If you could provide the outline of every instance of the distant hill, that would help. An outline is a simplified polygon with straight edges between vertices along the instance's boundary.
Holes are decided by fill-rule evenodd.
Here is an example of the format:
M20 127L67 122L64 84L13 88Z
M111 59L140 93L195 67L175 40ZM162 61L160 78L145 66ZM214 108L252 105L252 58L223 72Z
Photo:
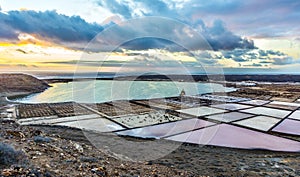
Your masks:
M284 75L286 74L278 75L268 75L264 74L260 75L258 74L248 75L244 75L240 74L242 75L151 75L131 76L122 76L116 77L113 79L118 80L141 80L145 81L152 80L157 80L178 81L228 81L237 82L246 81L269 82L300 82L300 75Z
M30 75L24 74L0 74L0 95L5 96L17 95L22 94L27 94L41 92L50 87L46 82L38 79Z

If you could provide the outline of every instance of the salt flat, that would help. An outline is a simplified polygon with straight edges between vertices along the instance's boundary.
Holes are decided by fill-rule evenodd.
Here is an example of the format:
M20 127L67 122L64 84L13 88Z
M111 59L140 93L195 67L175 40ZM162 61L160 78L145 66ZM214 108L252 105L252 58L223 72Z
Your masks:
M274 116L272 117L283 118L287 116L287 115L291 113L291 111L282 110L278 109L263 107L256 107L254 108L247 109L243 110L239 110L242 112L255 114L259 115Z
M247 127L264 131L267 131L277 123L281 120L276 118L264 116L255 116L257 117L250 118L243 120L235 122L234 123L234 124L241 125Z
M217 125L206 128L173 136L166 138L166 139L175 141L184 142L203 145L211 145L227 147L247 149L267 149L275 151L283 151L300 152L300 142L271 135L255 131L226 124L219 124Z
M18 120L20 124L25 125L42 124L53 124L63 122L70 122L75 121L88 119L92 119L99 118L100 116L96 114L89 114L91 115L87 115L73 116L60 118L56 117L48 118L38 118L40 119L35 118L30 120L31 119L22 120L24 119Z
M202 116L204 116L214 114L226 112L226 110L214 108L205 106L200 106L202 107L196 107L187 109L177 110L177 112L182 113L183 113L199 117Z
M227 104L223 104L211 105L211 107L223 109L229 110L233 110L231 111L236 110L250 108L253 106L239 104L233 103L225 103Z
M300 121L296 120L289 119L285 119L285 120L275 127L272 131L277 132L288 134L296 135L300 135Z
M60 123L54 124L57 125L71 127L75 128L79 128L79 129L95 131L100 132L110 132L123 129L125 128L107 119L103 118L99 118L97 119L79 120L77 121Z
M189 119L185 120L182 120L174 122L167 123L151 126L139 128L123 131L117 132L118 135L124 135L137 137L148 138L159 138L181 133L192 130L209 126L214 125L214 123L207 121L199 119Z
M292 119L300 120L300 111L298 110L294 112L288 117Z
M113 119L115 121L129 128L139 127L151 125L168 122L180 120L183 118L178 117L168 114L166 114L162 112L150 112L152 113L148 113L139 115L126 116L120 117Z
M248 118L253 116L254 115L244 113L236 112L230 112L228 113L220 114L208 116L206 116L206 118L215 120L223 122L230 122L242 119Z

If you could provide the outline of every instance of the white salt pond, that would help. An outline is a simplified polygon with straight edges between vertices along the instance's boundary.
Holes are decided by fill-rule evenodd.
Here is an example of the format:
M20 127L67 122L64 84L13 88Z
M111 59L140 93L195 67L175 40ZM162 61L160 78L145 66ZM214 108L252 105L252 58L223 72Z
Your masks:
M264 131L267 131L277 123L281 120L276 118L265 116L257 116L252 118L251 118L235 122L235 124L236 124L251 128Z

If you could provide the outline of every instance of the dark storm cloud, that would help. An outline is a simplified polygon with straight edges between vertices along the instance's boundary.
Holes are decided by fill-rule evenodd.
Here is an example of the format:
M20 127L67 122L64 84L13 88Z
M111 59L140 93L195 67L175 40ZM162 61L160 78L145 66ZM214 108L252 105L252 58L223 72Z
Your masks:
M186 49L192 51L200 49L211 50L211 48L203 38L195 31L188 26L184 24L177 21L165 18L155 17L148 17L142 18L134 19L115 25L99 34L95 39L87 48L92 51L100 51L100 49L103 51L113 51L117 48L123 48L135 50L138 49L165 49L171 51L181 51Z
M168 4L163 1L159 0L150 1L144 0L138 0L134 2L139 4L140 12L143 14L140 16L160 16L173 18L185 23L189 25L198 30L201 35L203 35L211 46L213 50L229 50L237 48L241 48L254 49L255 47L253 41L248 39L245 39L233 33L227 29L223 21L219 20L215 20L212 26L206 26L204 22L200 19L196 20L196 22L192 22L186 18L183 17L178 14L176 8L175 9L176 4L171 2ZM131 18L136 16L136 8L132 4L127 1L120 1L113 0L109 1L101 2L98 4L109 9L113 12L126 18ZM156 24L159 25L165 25L163 24ZM214 6L212 4L208 6ZM117 8L121 8L118 11ZM148 42L144 43L148 45ZM209 2L205 5L210 4ZM221 8L220 6L216 9Z
M139 50L156 49L164 49L170 51L185 51L186 49L168 40L156 38L148 37L144 37L146 38L141 38L126 42L121 46L119 47L131 50Z
M186 44L187 42L190 47L189 49L197 50L202 49L198 42L192 39L193 38L188 35L193 35L202 36L205 41L210 47L210 49L217 51L220 50L232 50L237 48L240 49L256 49L252 40L244 39L238 36L227 30L222 21L218 20L210 27L206 26L199 21L197 26L202 29L197 29L197 32L189 26L183 23L177 21L170 27L168 22L164 19L161 20L157 19L153 22L147 22L148 18L146 18L142 25L131 23L129 20L128 25L129 26L119 25L116 24L113 28L113 32L109 40L113 42L117 37L128 36L136 36L132 34L140 34L145 36L142 38L133 40L128 42L121 47L128 49L134 50L155 49L153 48L165 49L171 51L184 51L185 49L179 46L183 43ZM179 38L182 43L178 44L174 44L173 41L164 40L164 36L174 36L170 38ZM157 39L149 37L146 37L149 35L158 36L156 35L162 36L161 39ZM193 30L190 34L185 31L188 27L190 31ZM152 32L149 32L151 28Z
M263 1L259 0L248 1L232 0L227 1L221 0L212 0L208 1L204 0L177 1L155 0L116 0L98 1L96 0L97 4L126 19L147 16L159 16L172 18L184 23L194 28L200 34L204 36L211 48L216 51L228 51L236 49L254 49L256 48L252 40L244 38L232 31L231 29L248 30L256 36L281 36L289 32L289 34L298 34L286 30L300 31L298 23L300 16L300 2L289 0L284 1L276 0L272 1L268 0ZM11 11L6 13L0 12L0 39L12 40L18 40L18 34L23 32L37 35L69 47L76 49L83 50L86 43L103 30L103 27L97 24L88 23L78 16L71 17L59 14L54 11L37 12L33 11ZM142 34L149 29L149 25L154 25L158 28L167 29L158 31L167 35L182 36L187 36L183 32L182 26L173 26L173 31L165 27L167 25L156 20L156 23L146 24L139 26L134 25L130 28L116 25L116 36L109 36L112 45L117 38L135 33ZM127 49L138 50L153 48L166 49L172 51L183 50L181 47L168 40L151 38L145 35L145 38L129 41L123 47ZM262 51L258 54L241 51L239 56L237 52L233 54L228 53L224 54L224 58L234 58L239 59L243 52L247 53L246 59L252 59L259 58L266 59L269 55L280 56L284 56L283 53L272 51ZM197 42L188 45L194 50L201 49ZM210 23L204 23L208 19ZM239 25L235 29L233 25ZM223 22L226 20L227 27ZM153 31L154 35L157 32ZM190 38L185 39L190 41ZM175 33L176 30L180 32Z
M35 11L10 11L6 13L0 12L0 22L1 26L0 35L0 39L18 40L18 34L23 33L34 34L42 38L53 41L74 49L83 50L87 42L94 38L97 34L103 30L103 27L97 24L88 23L78 16L73 16L71 17L59 14L54 11L37 12ZM189 25L197 27L198 32L205 38L213 50L231 50L237 48L242 48L253 49L254 47L253 41L246 39L234 34L227 29L222 21L216 20L212 26L206 26L200 19L195 23L189 23ZM178 15L175 9L175 4L173 3L168 4L161 0L147 1L139 0L135 2L138 3L141 8L138 12L145 16L157 15L161 14L164 16L177 17ZM154 48L162 48L171 51L182 51L183 48L163 39L151 39L146 36L146 38L129 42L126 44L125 48L134 50L138 50ZM99 2L99 5L104 6L112 11L112 12L120 14L125 18L129 18L133 17L135 9L131 6L129 2L121 1L122 2L111 0L113 1L103 1ZM130 29L126 29L122 25L117 28L119 35L115 35L118 37L124 35L130 35L130 33L141 33L141 31L147 31L148 25L139 26L140 29L134 27ZM172 30L159 31L163 33L180 36L182 33L175 34L174 31L183 31L182 26L175 26ZM155 24L151 24L163 29L171 29L164 27L169 24L164 24L157 20ZM197 42L189 44L193 50L201 49ZM113 44L115 36L110 36L112 42ZM189 22L183 19L180 21ZM155 31L152 32L155 36Z
M35 34L41 37L49 39L55 41L71 42L75 42L90 41L96 35L104 29L100 25L88 23L78 16L73 16L71 17L59 14L55 11L35 12L37 11L9 11L8 13L4 13L0 12L0 21L1 27L0 34L0 38L5 39L16 39L19 33Z
M251 40L245 39L239 36L234 34L225 27L224 23L220 20L215 20L213 26L211 27L207 27L203 25L202 26L202 30L201 34L206 38L214 50L231 50L236 48L245 49L255 49L254 42Z
M8 24L6 22L8 19L8 15L3 13L0 10L0 38L5 39L11 39L9 40L17 39L18 34L16 33L12 27Z

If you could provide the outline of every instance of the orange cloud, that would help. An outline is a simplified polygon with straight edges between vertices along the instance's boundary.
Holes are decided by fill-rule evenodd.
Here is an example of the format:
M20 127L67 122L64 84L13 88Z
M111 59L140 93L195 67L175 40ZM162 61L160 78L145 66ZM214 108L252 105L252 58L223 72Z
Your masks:
M20 33L18 37L19 40L18 45L20 46L24 45L31 44L42 46L56 46L58 45L53 43L42 39L41 37L35 34Z

